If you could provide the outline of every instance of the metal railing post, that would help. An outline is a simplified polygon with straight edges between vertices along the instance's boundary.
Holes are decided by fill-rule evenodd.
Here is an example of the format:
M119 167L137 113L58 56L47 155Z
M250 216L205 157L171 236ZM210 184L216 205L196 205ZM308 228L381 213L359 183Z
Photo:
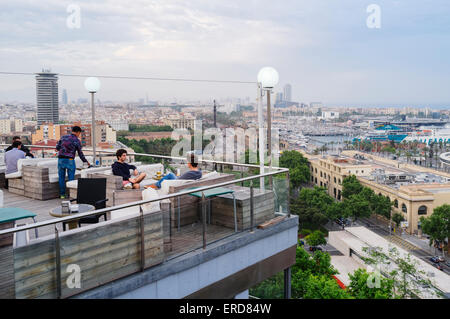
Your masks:
M144 224L143 209L141 205L140 207L140 219L139 217L140 223L140 263L141 271L144 271L145 267L145 243Z
M250 184L250 231L253 232L254 230L254 193L253 182L251 179Z
M203 249L206 249L206 213L205 196L203 192L202 193L202 227L203 245Z
M286 174L287 186L287 214L289 218L290 216L290 175L289 170Z
M56 266L55 264L56 274L56 281L57 295L57 299L60 299L62 295L61 280L61 266L60 247L59 234L55 223L55 258Z
M170 200L169 205L169 238L171 243L172 235L172 229L171 222L172 218L171 220L172 210L172 203Z
M241 169L240 176L242 179L244 177L244 173ZM244 187L244 183L242 180L241 185L243 187Z
M291 299L291 269L290 267L284 270L284 298L287 299Z

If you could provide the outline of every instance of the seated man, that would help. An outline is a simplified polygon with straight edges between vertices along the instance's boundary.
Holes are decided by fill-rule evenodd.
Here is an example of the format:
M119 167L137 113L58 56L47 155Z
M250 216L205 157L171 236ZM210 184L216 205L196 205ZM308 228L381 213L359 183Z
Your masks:
M187 156L187 165L189 169L190 170L177 178L174 173L170 173L161 178L157 183L147 186L152 188L157 189L161 188L161 183L165 180L172 180L176 179L183 180L196 180L201 178L202 176L202 172L198 167L198 160L197 156L193 153L188 153Z
M22 144L20 150L24 152L28 157L34 158L33 154L31 153L27 147ZM16 140L17 141L21 142L21 137L19 136L14 136L13 139L13 144ZM13 146L14 145L12 145L5 149L5 152L12 150Z
M138 173L136 166L129 164L125 162L127 158L127 151L124 149L119 149L116 153L117 160L112 166L112 170L114 175L123 177L123 185L125 189L129 189L133 188L138 190L140 187L139 183L146 177L146 173ZM133 169L135 178L131 178L130 169Z
M9 174L14 173L18 171L17 163L19 159L24 159L26 156L25 152L21 151L22 143L19 141L14 141L12 145L12 149L6 152L4 158L6 166L6 169L5 174Z

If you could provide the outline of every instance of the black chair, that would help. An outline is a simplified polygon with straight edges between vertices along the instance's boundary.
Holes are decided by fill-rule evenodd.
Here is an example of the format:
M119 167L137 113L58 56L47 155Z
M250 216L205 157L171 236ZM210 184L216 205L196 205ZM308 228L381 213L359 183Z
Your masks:
M79 204L86 204L93 205L96 210L106 208L106 201L109 199L106 199L106 178L78 178L77 199L71 199L70 202L75 201ZM93 216L84 217L78 220L78 226L81 227L81 224L89 224L98 223L101 216L103 216L105 221L107 220L106 213L102 214ZM65 230L65 223L63 223L63 230Z

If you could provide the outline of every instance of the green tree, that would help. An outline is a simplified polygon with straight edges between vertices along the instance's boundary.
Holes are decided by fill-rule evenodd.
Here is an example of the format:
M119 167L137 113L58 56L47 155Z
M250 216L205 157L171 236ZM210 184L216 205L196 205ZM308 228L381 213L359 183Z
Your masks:
M395 212L392 216L392 220L396 225L397 229L399 227L401 222L405 220L402 214L401 214L397 212Z
M118 137L118 141L119 141L131 148L137 153L149 154L160 155L164 155L169 156L173 147L176 143L176 141L169 138L157 139L148 141L144 139L139 140L133 139L129 139L122 137ZM135 156L136 161L140 161L146 163L160 163L162 159L145 156ZM167 160L163 160L162 163L167 163Z
M440 293L433 287L434 283L427 277L426 273L418 268L418 261L412 259L410 254L404 255L400 254L397 248L391 247L386 253L381 247L362 247L367 256L362 258L365 263L379 269L380 273L389 279L393 281L393 287L394 297L403 299L418 298L424 293L424 289L427 289L428 296L440 296Z
M312 256L299 244L296 250L296 264L291 268L292 274L291 278L292 292L292 298L333 298L337 299L344 298L351 298L351 296L341 289L335 280L331 277L338 273L331 264L331 259L328 253L319 251ZM283 273L281 272L250 289L250 295L261 298L283 298Z
M313 189L307 188L302 188L297 198L294 198L291 203L291 213L295 214L299 216L299 223L303 229L304 228L317 229L328 222L327 212L330 206L334 203L334 199L326 193L325 188L315 187Z
M249 290L249 294L258 298L265 299L284 299L284 277L283 272L280 272L275 275L265 280L259 284Z
M317 230L305 237L305 239L309 246L315 246L324 245L327 243L323 233L321 231Z
M368 283L377 274L373 273L369 273L364 269L359 268L352 274L348 274L351 282L348 288L349 294L358 299L390 299L394 297L394 284L392 279L387 278L380 276L378 284L371 287Z
M290 172L290 181L291 187L295 189L300 187L305 184L309 183L310 179L309 161L299 152L294 150L292 151L284 151L279 159L280 166L285 168L289 168Z
M362 194L357 194L355 195L351 195L350 198L346 198L343 203L343 209L345 217L351 217L354 223L358 218L366 217L370 217L371 214L370 203Z
M344 178L342 183L343 187L342 195L343 199L348 198L352 195L354 195L358 194L362 191L363 187L357 179L355 175L351 175L345 178Z
M292 269L292 298L324 298L334 296L343 296L335 289L341 289L335 280L331 276L337 274L336 269L331 264L331 258L329 254L325 252L318 251L311 257L305 249L299 245L297 247L296 258L296 262ZM320 281L319 287L313 283L318 280Z
M132 132L169 132L173 131L173 128L167 125L163 126L151 125L144 125L134 124L130 124L129 127L129 131Z
M430 236L430 245L436 241L443 243L445 239L449 239L450 229L450 204L444 204L434 209L433 213L429 218L421 217L420 221L423 232ZM445 259L445 249L442 249L443 255Z
M333 278L324 276L317 276L310 274L304 284L305 286L305 292L303 296L304 299L351 299L351 297L347 291L342 289Z

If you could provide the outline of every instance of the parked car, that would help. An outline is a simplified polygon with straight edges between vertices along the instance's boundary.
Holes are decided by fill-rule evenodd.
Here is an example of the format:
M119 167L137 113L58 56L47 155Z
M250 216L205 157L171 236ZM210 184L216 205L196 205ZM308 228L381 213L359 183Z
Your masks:
M436 257L439 261L440 262L445 262L445 260L443 256L435 256L435 259Z
M310 251L318 251L316 250L320 251L322 251L324 250L320 247L316 246L310 246Z
M439 263L440 262L438 257L436 256L432 257L431 256L430 261L432 261L434 263Z

